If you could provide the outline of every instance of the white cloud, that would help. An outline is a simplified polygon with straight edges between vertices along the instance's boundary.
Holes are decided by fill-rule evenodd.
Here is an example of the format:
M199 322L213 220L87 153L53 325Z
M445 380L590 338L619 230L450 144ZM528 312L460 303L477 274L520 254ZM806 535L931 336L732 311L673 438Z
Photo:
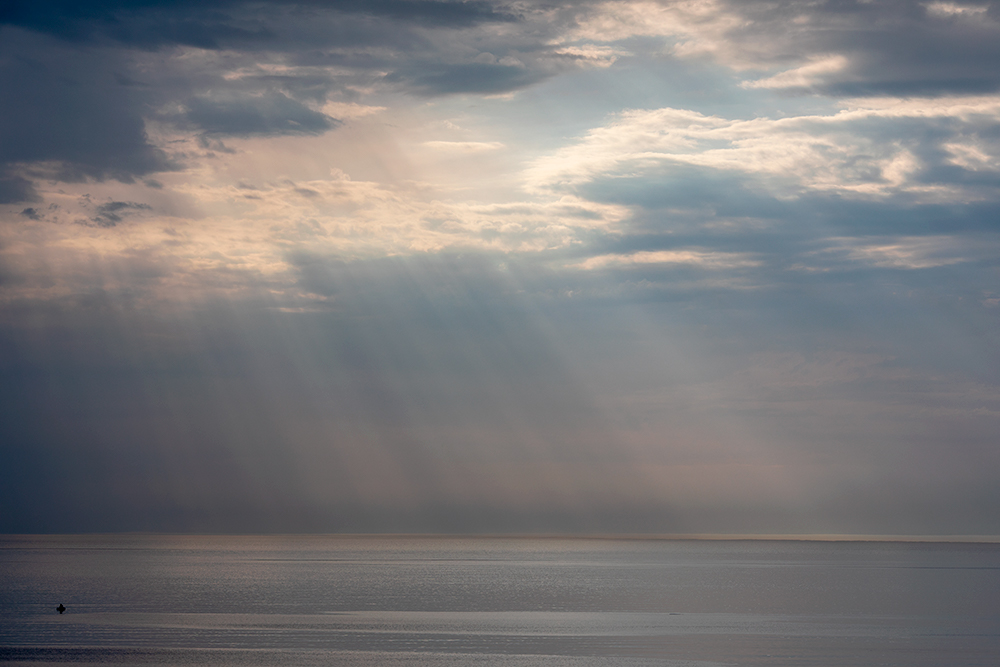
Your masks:
M838 113L777 118L729 119L681 109L629 110L618 115L607 125L590 130L581 140L535 161L526 172L527 182L541 188L568 188L600 178L636 178L668 166L689 166L755 175L776 197L793 197L807 191L835 192L850 196L883 197L905 192L923 201L970 201L978 196L972 191L950 182L928 183L915 178L925 166L915 149L920 146L934 148L933 142L951 152L953 165L958 159L979 169L996 159L991 146L975 139L979 130L1000 128L1000 95L961 98L848 100ZM922 120L949 119L949 135L940 138L901 133L899 119ZM961 136L963 149L955 149Z
M740 86L747 88L784 89L791 88L807 88L822 81L826 75L842 72L848 65L848 59L842 55L835 54L829 56L816 58L811 62L796 68L785 71L767 78L743 82Z
M0 231L0 263L26 276L19 284L6 286L2 299L59 299L81 290L80 266L107 266L102 285L107 289L129 290L132 257L139 257L163 271L142 288L159 299L193 293L234 292L267 284L271 290L294 289L287 261L289 251L299 248L347 260L436 252L452 248L501 253L531 253L577 245L588 230L616 228L629 212L625 207L595 203L571 196L493 203L465 199L447 200L428 183L403 182L390 184L354 179L336 167L326 179L296 180L277 178L255 182L231 182L225 173L204 168L193 173L171 175L168 189L149 189L141 184L103 183L64 184L40 191L51 206ZM92 219L96 204L112 200L150 202L152 206L112 227L88 226L73 223ZM251 156L237 154L224 159L247 162Z
M607 68L613 65L620 56L632 55L627 51L607 46L589 44L581 46L568 46L556 49L554 53L559 56L566 56L572 58L582 65L603 68Z
M934 15L950 17L958 16L965 17L980 17L986 14L988 7L975 5L966 5L950 2L933 2L925 5L929 14Z
M986 153L983 147L970 142L943 143L941 147L951 154L949 163L970 171L1000 171L1000 156Z
M640 264L687 265L707 269L719 270L760 266L761 262L754 259L747 253L718 252L688 249L682 250L640 251L628 254L607 254L595 256L573 266L590 271L591 270L614 266L624 266Z
M560 38L559 42L589 41L594 42L612 42L637 37L669 37L677 39L671 51L680 57L693 57L701 55L712 55L737 68L749 67L755 60L749 50L734 48L727 35L731 31L745 25L749 22L737 13L727 10L722 3L712 0L683 0L678 2L665 3L645 1L616 1L600 3L579 18L575 27Z
M859 99L851 99L841 102L844 108L839 115L848 118L865 118L869 117L892 118L952 118L965 123L977 121L996 122L1000 115L1000 96L993 95L975 96L909 97L874 97Z
M912 270L946 266L993 257L998 249L995 242L988 242L978 239L946 235L929 236L906 236L874 239L866 238L837 238L827 239L828 247L812 254L829 257L838 257L849 261L876 267Z
M372 106L355 103L335 102L328 102L321 108L322 112L328 115L341 120L356 118L372 115L386 110L386 107L378 106Z

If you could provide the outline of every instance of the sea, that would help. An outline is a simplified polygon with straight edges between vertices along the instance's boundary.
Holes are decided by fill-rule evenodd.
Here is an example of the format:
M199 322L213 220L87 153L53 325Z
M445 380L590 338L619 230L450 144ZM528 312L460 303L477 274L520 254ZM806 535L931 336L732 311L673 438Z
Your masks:
M238 536L89 535L85 536L0 536L0 662L16 665L274 666L585 667L857 666L950 667L1000 665L1000 544L963 542L519 537L363 536L348 535Z

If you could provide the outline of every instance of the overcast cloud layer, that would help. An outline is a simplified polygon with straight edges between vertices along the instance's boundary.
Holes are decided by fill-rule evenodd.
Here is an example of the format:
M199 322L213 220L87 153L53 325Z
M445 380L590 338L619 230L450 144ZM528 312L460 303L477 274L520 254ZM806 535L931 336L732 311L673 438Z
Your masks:
M720 0L557 2L122 0L90 3L16 0L0 8L0 476L0 531L322 531L1000 534L1000 2L727 2Z

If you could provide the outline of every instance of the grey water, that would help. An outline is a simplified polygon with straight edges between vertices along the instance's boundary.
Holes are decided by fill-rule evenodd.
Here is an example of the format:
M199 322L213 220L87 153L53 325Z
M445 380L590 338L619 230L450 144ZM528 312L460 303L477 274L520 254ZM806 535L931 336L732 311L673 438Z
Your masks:
M732 665L963 667L1000 665L1000 544L951 543L357 536L0 536L0 662L29 665L280 665L407 666L570 667L623 666L712 667Z

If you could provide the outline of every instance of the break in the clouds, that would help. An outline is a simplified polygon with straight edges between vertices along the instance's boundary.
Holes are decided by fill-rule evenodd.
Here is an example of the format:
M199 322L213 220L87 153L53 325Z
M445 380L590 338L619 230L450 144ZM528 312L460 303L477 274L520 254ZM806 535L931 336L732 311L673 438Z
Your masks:
M52 2L7 2L0 11L0 418L0 529L7 531L504 531L997 533L1000 412L1000 6L991 2L522 2L391 0L380 2Z

